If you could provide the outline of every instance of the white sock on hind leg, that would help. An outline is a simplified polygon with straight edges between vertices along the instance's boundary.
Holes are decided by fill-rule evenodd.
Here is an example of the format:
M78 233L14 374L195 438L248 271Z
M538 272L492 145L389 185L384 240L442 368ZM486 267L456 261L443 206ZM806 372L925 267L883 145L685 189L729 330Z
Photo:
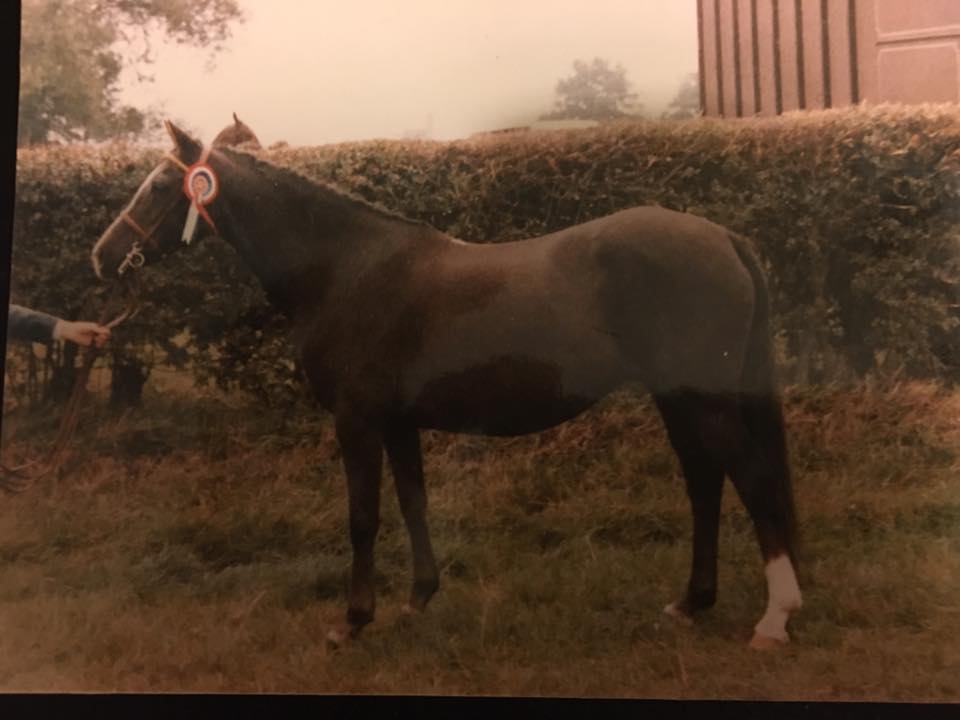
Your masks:
M776 557L768 562L765 569L768 586L768 606L764 615L755 627L755 632L765 637L785 642L790 640L785 627L791 613L802 607L802 599L793 566L788 556L784 554Z

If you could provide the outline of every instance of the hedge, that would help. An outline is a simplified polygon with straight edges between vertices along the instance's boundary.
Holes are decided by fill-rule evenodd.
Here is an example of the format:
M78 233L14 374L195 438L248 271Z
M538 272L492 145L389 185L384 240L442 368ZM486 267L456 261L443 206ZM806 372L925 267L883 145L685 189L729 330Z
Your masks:
M618 122L583 130L491 134L457 142L381 141L259 151L260 156L476 243L512 240L549 232L636 204L657 204L702 215L752 238L766 265L772 291L775 330L787 381L816 382L878 371L957 379L960 373L960 116L956 106L882 107L790 114L773 119ZM255 282L224 243L218 241L185 251L145 273L147 305L123 333L132 354L161 351L155 360L190 365L201 379L244 386L276 399L284 387L296 393L293 367L281 331ZM85 287L94 281L88 263L91 246L159 158L161 151L116 144L99 148L69 147L19 151L13 267L14 301L73 316Z

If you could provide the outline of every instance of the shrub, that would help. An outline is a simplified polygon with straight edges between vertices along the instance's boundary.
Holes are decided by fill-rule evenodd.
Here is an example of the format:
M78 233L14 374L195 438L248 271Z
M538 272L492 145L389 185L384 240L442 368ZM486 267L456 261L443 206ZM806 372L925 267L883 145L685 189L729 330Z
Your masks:
M960 113L951 107L886 107L798 114L749 121L619 122L584 130L498 134L449 143L385 141L260 151L257 155L474 242L513 240L553 231L636 204L656 204L705 216L753 239L767 267L774 309L774 324L789 381L820 381L879 369L926 377L960 377L960 201ZM224 243L212 242L184 251L144 273L144 309L123 330L121 352L152 362L189 365L200 380L245 388L275 401L300 395L291 353L256 281ZM93 242L122 208L160 156L158 151L119 145L100 148L59 148L20 150L13 263L13 300L76 318L85 289L93 282L88 255Z

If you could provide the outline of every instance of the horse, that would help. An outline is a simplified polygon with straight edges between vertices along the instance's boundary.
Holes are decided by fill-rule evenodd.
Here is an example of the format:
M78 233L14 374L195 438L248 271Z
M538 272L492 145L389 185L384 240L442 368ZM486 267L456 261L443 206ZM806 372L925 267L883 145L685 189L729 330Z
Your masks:
M751 648L774 648L788 642L787 621L802 603L796 572L796 517L787 452L786 431L771 342L768 288L750 241L704 218L655 206L633 207L540 237L501 243L470 243L229 147L207 147L168 121L165 126L174 144L92 248L92 263L100 279L113 278L209 236L228 241L261 282L271 303L290 318L290 335L316 401L332 414L346 479L352 560L345 621L330 628L326 640L336 647L348 642L375 618L374 547L379 525L380 487L385 452L412 550L413 582L405 612L423 612L440 583L428 526L420 433L422 429L506 437L542 431L570 420L622 385L639 384L650 391L680 464L693 516L692 565L685 593L663 611L686 622L716 603L719 517L723 484L728 475L754 525L767 580L768 604L750 639Z
M215 147L233 147L241 149L254 150L261 150L262 146L257 136L251 128L240 120L234 111L233 116L234 123L225 127L214 139L212 145Z

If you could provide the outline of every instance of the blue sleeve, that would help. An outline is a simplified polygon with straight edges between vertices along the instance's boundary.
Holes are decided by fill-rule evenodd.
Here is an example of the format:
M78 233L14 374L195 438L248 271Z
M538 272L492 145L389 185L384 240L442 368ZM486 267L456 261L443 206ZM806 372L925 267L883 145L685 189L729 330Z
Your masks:
M21 306L10 304L8 320L8 335L11 339L29 342L48 343L53 340L53 331L58 319L50 315L32 310Z

